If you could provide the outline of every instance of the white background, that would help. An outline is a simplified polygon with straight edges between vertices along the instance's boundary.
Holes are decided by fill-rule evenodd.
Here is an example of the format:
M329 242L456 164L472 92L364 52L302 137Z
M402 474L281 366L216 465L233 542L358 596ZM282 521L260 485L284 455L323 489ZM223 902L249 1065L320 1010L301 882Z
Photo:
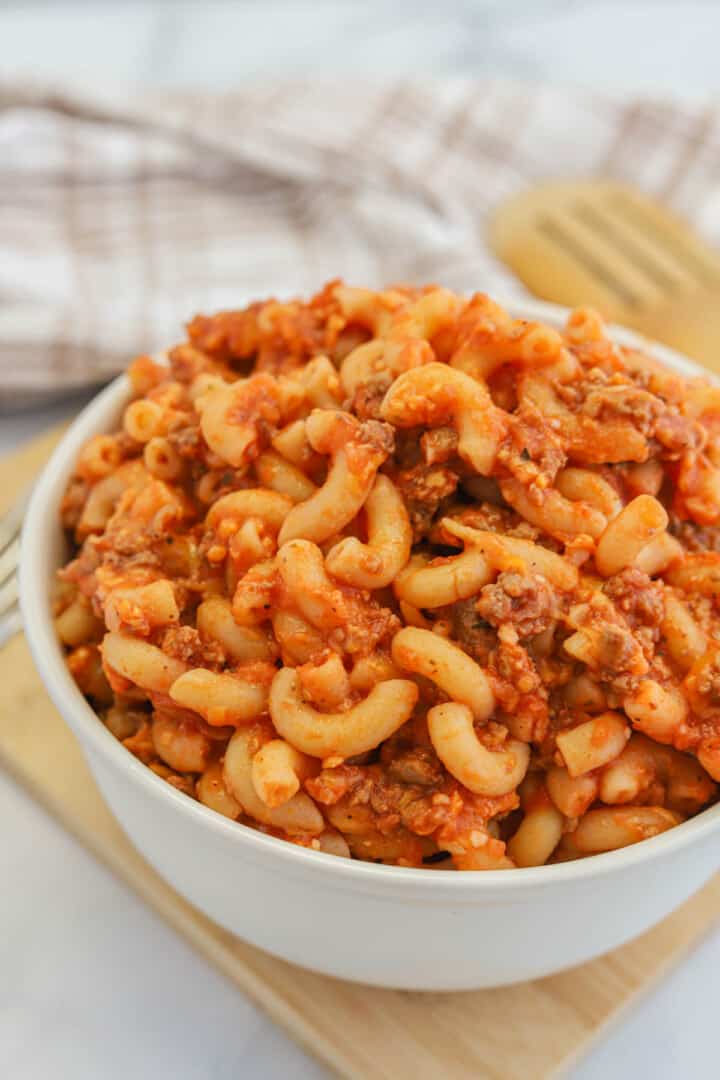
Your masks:
M720 92L720 3L586 0L442 0L335 2L331 0L212 0L206 3L48 0L44 3L0 3L0 75L29 74L88 84L101 80L229 86L244 78L280 74L499 74L597 86L623 93L641 90L698 97ZM9 779L0 775L0 1076L18 1080L124 1080L128 1078L309 1080L326 1074L55 826ZM715 934L573 1071L573 1080L622 1080L644 1076L657 1080L694 1080L720 1074L717 1044L720 934ZM77 402L51 410L0 418L0 453L77 407Z

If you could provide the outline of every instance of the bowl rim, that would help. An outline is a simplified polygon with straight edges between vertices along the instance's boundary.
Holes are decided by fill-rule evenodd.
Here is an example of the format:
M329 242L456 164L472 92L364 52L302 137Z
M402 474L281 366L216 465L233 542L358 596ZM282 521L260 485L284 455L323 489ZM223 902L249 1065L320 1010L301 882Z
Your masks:
M87 748L144 789L148 796L165 801L174 812L195 818L199 826L208 828L219 842L226 841L254 860L275 861L283 872L323 873L336 883L350 887L411 890L415 895L438 898L441 893L456 901L513 893L528 887L554 887L570 881L585 882L667 856L705 838L720 827L720 802L657 836L618 850L554 865L472 873L430 873L427 868L406 868L340 858L270 836L223 816L173 788L129 753L101 722L69 674L53 624L44 569L45 550L54 530L59 530L59 500L80 448L92 435L104 433L129 396L130 386L126 376L120 375L90 401L65 432L34 485L23 527L19 576L21 605L25 634L37 668L53 702L78 738L84 753ZM688 358L631 330L611 325L612 338L622 344L645 349L671 369L690 376L714 376ZM505 305L516 317L541 320L557 327L563 323L570 309L541 301L510 298Z

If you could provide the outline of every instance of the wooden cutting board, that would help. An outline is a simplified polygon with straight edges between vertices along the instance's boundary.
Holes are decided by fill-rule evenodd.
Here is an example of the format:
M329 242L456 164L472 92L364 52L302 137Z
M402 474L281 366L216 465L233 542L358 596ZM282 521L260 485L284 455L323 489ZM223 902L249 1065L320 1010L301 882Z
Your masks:
M51 704L34 669L25 641L19 636L0 654L0 764L101 861L113 870L228 979L243 990L313 1054L343 1077L385 1080L428 1080L439 1077L538 1080L563 1073L644 992L648 990L708 932L720 913L720 876L663 923L627 946L599 960L551 978L504 989L452 994L422 994L365 988L310 973L270 957L231 936L187 903L155 873L129 842L102 799L75 740ZM0 512L29 481L58 436L54 432L0 463Z

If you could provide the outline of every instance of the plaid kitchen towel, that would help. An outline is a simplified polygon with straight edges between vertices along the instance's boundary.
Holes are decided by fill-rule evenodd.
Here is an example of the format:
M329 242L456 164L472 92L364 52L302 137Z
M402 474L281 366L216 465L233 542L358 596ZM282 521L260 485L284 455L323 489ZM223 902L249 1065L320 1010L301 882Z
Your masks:
M452 288L490 290L501 296L523 291L485 248L486 216L499 201L541 179L602 175L630 181L669 202L715 242L720 242L720 111L709 106L642 100L624 101L595 93L494 81L420 81L384 83L282 81L223 93L190 91L102 94L0 83L0 409L105 381L139 351L149 351L179 339L180 324L197 312L239 306L251 298L311 292L331 276L365 284L438 281Z

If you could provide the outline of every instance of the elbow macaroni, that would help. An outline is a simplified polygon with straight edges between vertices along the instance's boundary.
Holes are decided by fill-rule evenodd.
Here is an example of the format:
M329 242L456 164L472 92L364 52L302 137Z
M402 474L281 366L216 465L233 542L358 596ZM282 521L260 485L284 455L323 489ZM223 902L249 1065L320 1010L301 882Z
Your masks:
M307 303L272 301L191 321L188 343L168 352L165 364L139 357L130 370L131 397L116 433L96 435L81 451L60 512L75 546L54 608L55 626L73 676L113 735L160 777L227 818L318 852L403 865L478 872L537 866L609 851L663 832L717 800L720 777L720 515L717 510L720 436L718 388L669 374L637 352L613 345L599 316L583 308L560 330L515 319L482 293L468 299L439 288L354 289L334 282Z
M503 414L494 404L486 386L461 371L434 362L406 372L393 383L382 403L381 414L385 420L400 428L421 426L434 427L452 421L457 429L459 455L480 475L490 475L504 430Z
M296 505L287 515L280 531L279 540L281 544L293 539L302 538L320 543L339 532L358 514L368 496L378 468L388 456L378 436L379 433L341 411L315 410L306 422L306 431L311 446L319 453L330 454L332 461L326 479L322 487L304 501Z
M350 708L340 712L321 712L307 704L301 697L298 673L291 668L283 668L274 678L270 694L269 709L275 728L287 741L307 755L322 759L338 757L343 759L361 754L373 749L395 732L409 719L417 699L418 692L414 682L400 679L391 679L378 683L364 699Z
M495 701L489 678L479 665L460 648L440 635L426 629L407 627L395 634L392 645L392 659L400 668L431 680L456 703L464 704L478 721L488 720L494 709Z
M491 796L504 795L517 788L526 773L530 756L530 750L528 744L512 739L507 740L500 750L492 751L483 745L474 729L472 711L468 706L455 702L449 702L435 707L428 712L428 729L431 741L439 757L450 773L466 787L477 794Z
M412 544L412 531L406 508L396 488L386 476L378 475L364 505L367 524L368 542L363 544L357 537L348 537L331 548L326 558L326 568L335 579L360 588L375 589L390 585L404 568L410 556Z

